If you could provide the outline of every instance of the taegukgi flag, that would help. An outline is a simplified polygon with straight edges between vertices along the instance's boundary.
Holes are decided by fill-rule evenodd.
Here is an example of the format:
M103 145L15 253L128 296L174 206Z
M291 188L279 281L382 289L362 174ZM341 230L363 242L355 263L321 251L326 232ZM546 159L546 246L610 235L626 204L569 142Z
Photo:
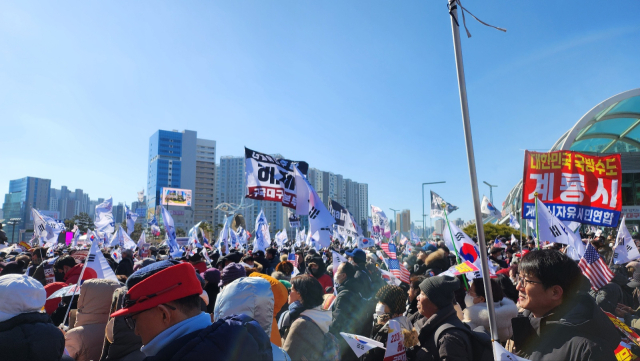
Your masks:
M481 212L486 215L491 217L500 218L501 216L501 212L496 209L486 196L483 196L483 198L481 206Z
M623 264L640 258L640 253L626 226L626 216L623 216L617 235L616 241L616 245L614 247L614 253L613 260L614 264Z
M295 176L297 198L296 215L308 215L309 224L311 237L323 247L329 247L331 242L329 226L335 223L335 219L322 202L316 192L303 174L294 163L293 168Z

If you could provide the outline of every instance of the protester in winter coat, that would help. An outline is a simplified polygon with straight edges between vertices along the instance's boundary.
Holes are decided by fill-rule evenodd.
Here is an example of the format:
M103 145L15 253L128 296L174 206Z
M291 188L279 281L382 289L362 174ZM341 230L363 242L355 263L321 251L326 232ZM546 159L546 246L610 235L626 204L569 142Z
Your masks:
M407 298L406 292L401 287L390 285L385 285L377 292L375 297L378 301L374 318L374 326L370 337L374 340L386 345L390 331L390 320L397 321L402 329L402 333L404 340L404 346L407 348L414 346L418 343L418 334L410 322L402 313L404 311ZM362 361L382 361L384 358L385 350L379 348L375 348L365 353L361 358Z
M566 255L555 250L534 250L525 255L519 265L519 280L517 287L519 294L519 306L525 310L522 316L512 319L513 333L513 344L507 344L509 350L515 351L521 356L531 360L615 360L614 351L620 343L620 336L613 324L597 305L587 292L590 287L588 280L583 276L577 264Z
M490 250L490 255L489 259L495 263L502 269L508 268L508 264L506 262L503 258L503 249L498 247L492 247Z
M134 268L133 251L126 249L122 251L122 260L118 264L115 271L115 275L123 275L128 277L134 272Z
M469 329L459 319L453 306L454 293L460 286L460 281L456 278L450 276L429 277L420 283L421 292L418 296L418 310L425 317L418 322L420 348L414 348L413 352L408 352L407 355L410 360L424 361L431 360L473 360L473 352L467 330ZM453 326L440 332L436 341L436 333L441 326L446 324Z
M59 361L63 354L65 345L64 335L56 326L51 323L49 316L41 311L45 304L46 293L43 286L37 280L25 275L12 274L0 277L0 359L15 361L31 361L35 360L48 361Z
M356 248L350 251L344 253L356 268L356 272L354 277L360 293L363 298L370 298L374 295L377 290L374 291L373 286L373 280L366 267L366 254L364 250Z
M425 266L427 270L432 270L436 275L445 271L449 268L449 262L448 258L444 249L439 248L427 256L424 261Z
M76 264L76 260L70 256L65 256L57 259L54 264L54 268L57 273L64 275L63 279L65 283L70 284L77 284L84 265L82 264ZM97 278L97 274L94 270L90 268L86 268L83 273L82 280L86 280L90 279Z
M288 292L285 286L273 277L264 274L258 273L253 273L250 277L258 277L262 278L266 280L270 283L273 296L274 300L274 308L272 324L270 334L270 339L272 343L279 347L282 347L282 342L278 328L276 316L282 308L287 302Z
M324 334L328 332L331 324L331 311L323 310L321 306L324 292L319 282L313 277L309 275L302 275L293 278L291 292L289 296L289 308L281 317L278 325L283 335L283 349L288 353L292 360L322 360Z
M200 311L200 296L202 288L193 266L187 263L176 264L170 261L161 261L140 269L130 276L127 281L127 294L124 308L113 313L112 317L124 316L127 323L141 338L143 345L141 351L147 356L146 361L173 360L171 361L201 360L213 357L223 360L273 360L271 346L268 336L256 321L245 315L238 315L221 318L212 325L210 315Z
M146 355L140 351L142 344L141 338L135 334L133 330L127 326L126 322L123 316L110 317L106 327L103 346L100 361L139 361L145 358ZM113 292L111 301L110 314L122 308L124 301L124 296L127 291L126 287L120 287Z
M404 314L413 326L419 319L423 318L418 309L417 304L418 304L417 297L420 293L419 284L427 277L423 276L414 276L410 278L410 288L408 292L407 305L406 309Z
M276 268L275 266L275 271L283 273L287 278L288 276L287 280L290 280L293 272L294 268L293 264L290 262L285 260L277 264Z
M483 326L486 330L490 330L484 285L482 279L477 279L472 282L465 298L466 307L463 312L463 322L467 323L472 330L479 326ZM496 324L500 342L505 343L513 334L511 323L511 319L518 316L518 310L516 304L511 300L504 296L502 289L496 280L491 279L492 293L494 305Z
M75 325L65 334L66 348L72 358L76 361L82 361L99 360L101 353L104 339L105 329L109 316L112 293L121 286L117 281L102 279L92 279L84 282L81 287L80 294L78 297L78 306Z
M326 272L326 267L324 262L321 256L317 254L314 255L310 254L305 258L306 267L307 265L306 273L311 275L319 281L326 293L328 287L333 287L333 283L330 276Z
M274 299L270 282L263 278L259 277L243 277L225 286L221 291L217 298L213 315L214 321L218 321L227 317L234 315L241 314L247 315L257 321L267 335L271 335L274 312ZM271 347L273 360L289 360L288 355L279 347L271 343Z
M50 317L57 308L61 300L60 296L52 299L48 298L55 292L67 286L67 284L63 282L52 282L54 283L47 284L44 288L46 292L46 297L47 299L45 305L45 311Z
M208 268L205 272L201 273L201 277L203 278L205 282L204 291L206 291L209 298L209 302L207 306L207 313L212 314L214 309L215 303L220 290L219 284L221 276L220 271L215 268Z
M357 359L356 355L346 343L340 333L342 332L361 335L363 330L369 322L371 316L362 307L364 300L360 295L356 286L355 273L356 271L355 266L349 263L342 263L338 268L334 277L334 281L339 285L337 289L337 296L332 307L332 323L329 330L340 342L341 360L353 360Z

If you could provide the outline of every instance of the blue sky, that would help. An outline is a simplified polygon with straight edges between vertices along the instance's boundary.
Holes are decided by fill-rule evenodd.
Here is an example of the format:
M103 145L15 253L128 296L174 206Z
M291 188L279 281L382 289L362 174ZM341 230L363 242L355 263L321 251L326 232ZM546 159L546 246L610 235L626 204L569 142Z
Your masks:
M411 209L412 220L421 219L421 182L446 180L432 189L461 209L451 216L474 218L463 135L450 24L445 1L214 1L56 2L6 1L0 2L0 114L1 134L0 193L7 192L10 179L34 176L52 179L52 187L82 188L93 198L113 196L115 202L131 202L146 183L148 138L158 129L198 130L198 137L217 140L218 155L243 155L243 145L266 153L278 153L369 185L369 202L382 208ZM640 86L640 30L638 1L464 1L464 5L483 21L509 29L505 34L466 18L473 37L462 41L480 193L490 194L484 180L497 185L493 197L498 207L522 175L523 149L546 150L591 107L608 97Z

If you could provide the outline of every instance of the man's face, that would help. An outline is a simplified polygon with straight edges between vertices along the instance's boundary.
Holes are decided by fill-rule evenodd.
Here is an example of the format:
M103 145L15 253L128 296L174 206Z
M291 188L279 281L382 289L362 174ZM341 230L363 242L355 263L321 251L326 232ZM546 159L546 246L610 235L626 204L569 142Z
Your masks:
M34 255L31 256L31 260L34 265L38 265L40 264L42 260L38 256L34 254Z
M146 345L161 332L168 328L165 321L163 311L168 311L162 309L163 305L161 305L141 312L131 317L135 322L135 326L134 333L142 338L142 345Z
M318 265L316 264L310 264L309 266L309 270L312 272L317 272L318 269Z
M533 275L520 273L519 281L516 285L516 288L519 292L518 302L519 306L532 312L535 317L541 317L562 303L562 288L556 285L545 289L539 278Z
M438 309L436 305L431 302L425 294L424 292L420 292L420 293L417 297L418 302L417 305L418 310L420 314L427 318L431 317L432 315L436 313Z
M267 260L271 260L275 257L270 253L266 253L266 258Z

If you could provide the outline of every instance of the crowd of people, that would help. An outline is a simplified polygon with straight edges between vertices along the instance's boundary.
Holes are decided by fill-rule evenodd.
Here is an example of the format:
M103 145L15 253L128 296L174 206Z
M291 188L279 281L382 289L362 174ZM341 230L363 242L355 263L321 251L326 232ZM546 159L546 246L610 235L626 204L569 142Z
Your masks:
M375 347L358 358L340 332L364 336L386 344L392 319L400 325L408 361L485 359L491 352L490 338L483 337L490 328L486 289L482 280L441 274L456 264L456 255L440 240L413 245L397 245L397 258L411 274L410 283L399 283L385 275L387 256L378 245L364 249L344 248L338 241L326 249L274 247L258 251L234 249L227 253L206 246L180 259L172 259L166 246L151 247L143 259L137 250L122 251L122 259L117 263L106 250L102 253L118 279L99 279L93 269L85 267L80 248L68 247L19 249L11 246L0 250L0 350L6 360L134 361L139 360L384 360L385 349ZM496 272L489 281L496 316L497 340L510 351L529 360L616 360L614 352L621 342L621 334L603 311L614 314L632 328L640 327L640 267L636 261L612 269L616 276L606 286L594 291L576 262L566 255L561 245L549 245L539 249L531 237L522 246L503 238L503 247L490 247L488 258ZM585 235L585 242L591 242L608 265L613 254L607 238ZM81 284L79 294L49 299L54 292L73 284ZM339 253L349 261L334 265L333 251Z

